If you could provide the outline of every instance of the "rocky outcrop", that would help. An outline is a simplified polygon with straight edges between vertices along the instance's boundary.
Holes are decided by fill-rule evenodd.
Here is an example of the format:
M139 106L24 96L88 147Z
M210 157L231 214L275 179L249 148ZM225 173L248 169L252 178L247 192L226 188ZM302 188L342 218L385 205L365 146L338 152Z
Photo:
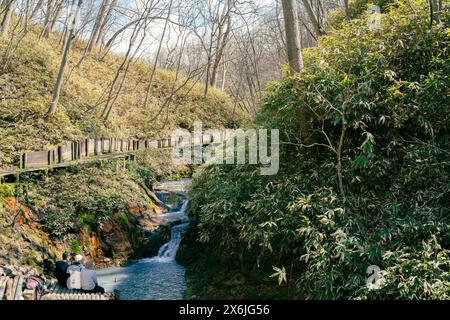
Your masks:
M17 199L10 197L0 203L0 264L5 267L0 269L0 273L11 273L15 275L27 275L31 269L32 274L51 274L54 267L54 262L61 258L63 252L73 252L79 249L85 257L94 259L99 267L114 265L119 265L157 254L159 247L170 239L170 227L157 224L148 209L131 202L128 211L115 213L111 219L107 219L96 229L90 226L84 225L79 228L78 234L69 235L60 240L52 240L29 208L21 204Z
M16 270L18 274L24 270L24 267L20 271L17 266L26 266L38 273L43 272L48 264L48 261L53 260L62 254L68 248L62 243L57 243L51 240L46 232L44 232L32 212L13 197L9 197L4 200L0 207L0 265L9 266L5 269Z

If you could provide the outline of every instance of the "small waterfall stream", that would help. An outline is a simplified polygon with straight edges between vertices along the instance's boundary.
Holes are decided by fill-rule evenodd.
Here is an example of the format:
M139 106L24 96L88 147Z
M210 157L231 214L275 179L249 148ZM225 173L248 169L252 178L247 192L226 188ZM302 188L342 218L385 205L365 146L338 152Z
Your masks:
M148 259L144 259L139 263L147 263L151 261L156 261L161 263L168 262L175 260L182 238L190 223L185 223L180 225L173 227L171 231L171 240L167 243L162 246L159 251L158 256L153 258Z
M162 217L167 223L176 222L181 223L171 228L171 237L170 241L161 247L157 256L140 260L138 263L125 267L113 267L100 270L97 271L99 284L105 288L107 292L112 292L116 289L120 291L120 300L180 300L184 298L185 284L185 270L181 265L176 262L175 258L182 239L189 226L189 220L187 214L188 201L184 201L179 209L175 211L169 212Z

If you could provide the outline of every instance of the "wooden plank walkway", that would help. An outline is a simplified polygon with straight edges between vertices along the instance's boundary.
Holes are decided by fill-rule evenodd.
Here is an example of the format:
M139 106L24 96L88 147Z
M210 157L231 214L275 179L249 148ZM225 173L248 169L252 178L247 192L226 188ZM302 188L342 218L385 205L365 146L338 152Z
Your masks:
M71 301L71 300L104 301L116 300L118 296L118 292L101 294L92 294L77 290L71 290L62 287L54 280L45 291L42 296L38 296L36 290L30 290L24 289L25 276L19 276L13 277L2 276L0 279L0 301L7 300L9 301L34 300L53 301L58 300L66 300Z
M58 283L52 285L47 293L42 296L40 300L45 301L73 301L77 300L94 301L105 301L116 300L115 294L108 293L102 294L92 294L77 290L70 290L66 288L61 287Z
M20 158L20 164L13 168L0 170L0 179L9 176L19 176L24 173L31 172L46 171L99 161L106 160L133 158L137 152L149 149L171 149L179 143L175 139L145 140L131 140L127 141L104 138L98 139L87 139L64 144L59 146L55 149L24 153ZM206 146L214 143L212 136L206 135L198 139L193 139L192 146Z
M118 153L106 154L73 161L60 163L33 168L25 169L20 169L18 168L13 170L5 171L0 171L0 178L3 177L16 175L30 172L34 172L64 168L77 165L85 164L98 161L104 161L109 160L122 159L127 158L131 156L135 156L137 151L132 152L124 153Z

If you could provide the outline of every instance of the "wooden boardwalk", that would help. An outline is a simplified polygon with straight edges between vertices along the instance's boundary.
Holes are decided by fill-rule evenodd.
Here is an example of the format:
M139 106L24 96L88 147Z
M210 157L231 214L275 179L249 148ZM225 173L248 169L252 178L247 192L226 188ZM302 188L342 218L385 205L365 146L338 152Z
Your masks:
M122 140L111 138L99 138L95 139L86 139L63 144L51 149L46 150L23 153L15 167L2 170L0 167L0 179L9 176L14 176L18 177L24 173L31 172L46 171L99 161L119 159L133 159L137 152L149 149L169 149L178 145L180 142L173 138L154 140ZM211 135L206 135L191 142L194 146L198 145L202 146L212 144L214 139Z
M116 295L111 293L99 294L92 294L77 290L71 290L62 287L55 283L48 289L48 292L43 295L39 300L46 301L72 301L76 300L97 301L105 301L116 300Z
M77 290L71 290L59 286L56 280L53 280L45 291L39 295L36 289L32 290L24 289L26 278L25 276L18 276L12 277L2 276L0 279L0 301L6 300L9 301L34 300L50 301L61 300L76 300L99 301L105 301L116 300L118 297L118 292L101 294L92 294Z
M14 176L30 172L46 171L50 171L54 169L63 168L78 165L85 164L98 161L102 161L120 159L124 159L135 156L136 152L130 152L126 153L115 153L96 156L91 157L84 159L77 160L61 163L57 163L48 165L44 165L32 168L16 168L4 171L0 171L0 178L8 176Z

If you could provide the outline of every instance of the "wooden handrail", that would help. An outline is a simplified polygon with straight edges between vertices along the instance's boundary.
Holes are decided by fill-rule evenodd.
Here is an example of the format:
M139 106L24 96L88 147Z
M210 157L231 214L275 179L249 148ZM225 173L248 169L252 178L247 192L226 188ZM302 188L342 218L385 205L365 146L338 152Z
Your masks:
M122 158L134 155L138 151L150 149L163 149L172 148L178 145L181 141L172 137L167 139L161 139L155 140L145 139L141 140L133 139L128 140L102 137L103 138L86 139L65 143L54 147L54 148L24 153L20 156L20 160L16 167L4 172L0 171L0 177L8 176L18 174L25 172L39 171L48 169L65 167L104 159L109 159ZM212 135L204 135L200 141L193 140L193 145L200 145L211 144L214 140Z

